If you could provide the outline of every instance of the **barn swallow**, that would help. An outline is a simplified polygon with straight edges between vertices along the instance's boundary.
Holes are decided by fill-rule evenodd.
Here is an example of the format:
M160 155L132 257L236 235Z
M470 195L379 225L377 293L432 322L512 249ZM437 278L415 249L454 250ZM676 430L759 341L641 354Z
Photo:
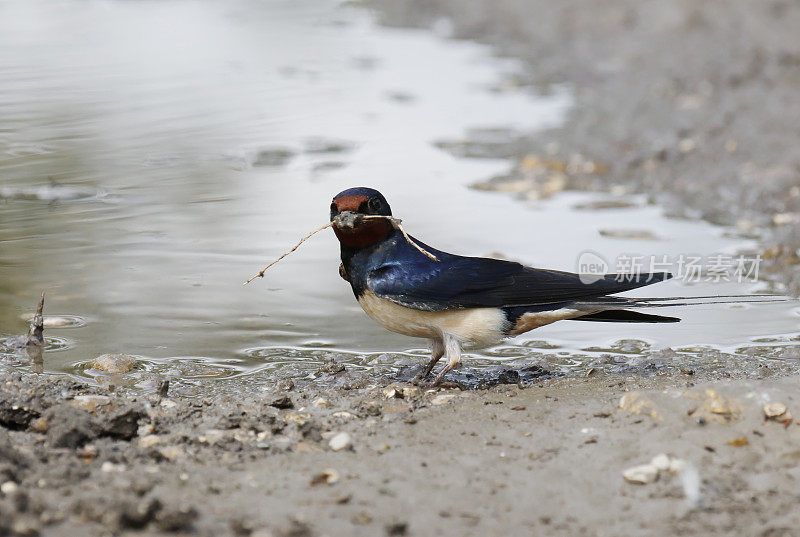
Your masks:
M431 385L438 386L446 374L460 362L462 347L481 348L496 344L502 340L560 320L661 323L678 322L679 318L640 313L623 308L645 306L649 300L608 296L672 278L670 272L587 277L567 272L529 267L511 261L451 254L433 248L412 237L406 237L390 218L363 218L367 216L393 217L390 206L382 194L372 188L360 187L344 190L333 198L330 208L332 226L341 247L340 275L349 282L360 305L371 318L388 330L409 336L430 339L432 358L416 381L426 378L443 355L448 361Z

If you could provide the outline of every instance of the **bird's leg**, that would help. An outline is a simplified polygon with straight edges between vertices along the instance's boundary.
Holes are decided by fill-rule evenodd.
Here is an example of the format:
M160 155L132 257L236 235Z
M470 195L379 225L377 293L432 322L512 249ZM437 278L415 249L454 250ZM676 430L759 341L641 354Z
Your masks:
M431 339L432 358L427 365L424 371L415 377L412 381L413 384L417 384L422 380L428 377L436 363L439 361L444 354L445 350L443 340L438 338Z
M440 385L445 375L455 367L460 362L461 354L461 347L457 339L450 334L444 332L443 338L445 353L447 360L446 364L436 377L430 387L436 387Z

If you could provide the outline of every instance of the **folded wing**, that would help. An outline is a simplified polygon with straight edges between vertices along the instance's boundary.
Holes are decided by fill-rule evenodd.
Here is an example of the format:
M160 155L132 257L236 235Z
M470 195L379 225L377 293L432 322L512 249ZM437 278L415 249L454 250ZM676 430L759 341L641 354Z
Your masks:
M457 308L518 306L555 303L603 296L633 289L672 278L670 273L660 273L621 275L605 275L594 281L572 273L527 267L518 263L488 258L462 257L435 251L439 261L433 262L427 259L395 261L390 260L370 272L367 279L367 287L373 294L405 306L426 311L434 311Z

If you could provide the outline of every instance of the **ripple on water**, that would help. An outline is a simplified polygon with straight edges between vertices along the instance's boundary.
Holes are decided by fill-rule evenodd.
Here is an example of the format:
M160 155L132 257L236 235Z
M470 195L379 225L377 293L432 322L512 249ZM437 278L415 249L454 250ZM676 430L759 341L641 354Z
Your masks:
M87 320L83 317L75 315L45 315L43 321L44 328L73 328L82 327L87 324ZM33 318L34 314L25 314L20 317L27 322L30 322Z

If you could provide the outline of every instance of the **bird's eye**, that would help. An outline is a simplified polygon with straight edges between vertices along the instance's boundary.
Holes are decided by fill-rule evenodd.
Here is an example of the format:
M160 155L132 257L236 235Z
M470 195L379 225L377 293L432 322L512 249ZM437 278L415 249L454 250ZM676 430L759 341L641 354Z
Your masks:
M368 202L368 206L371 211L375 212L379 211L381 207L381 203L379 199L375 198L371 198Z
M335 202L333 203L331 203L330 210L330 215L331 219L339 213L338 208L338 207Z

